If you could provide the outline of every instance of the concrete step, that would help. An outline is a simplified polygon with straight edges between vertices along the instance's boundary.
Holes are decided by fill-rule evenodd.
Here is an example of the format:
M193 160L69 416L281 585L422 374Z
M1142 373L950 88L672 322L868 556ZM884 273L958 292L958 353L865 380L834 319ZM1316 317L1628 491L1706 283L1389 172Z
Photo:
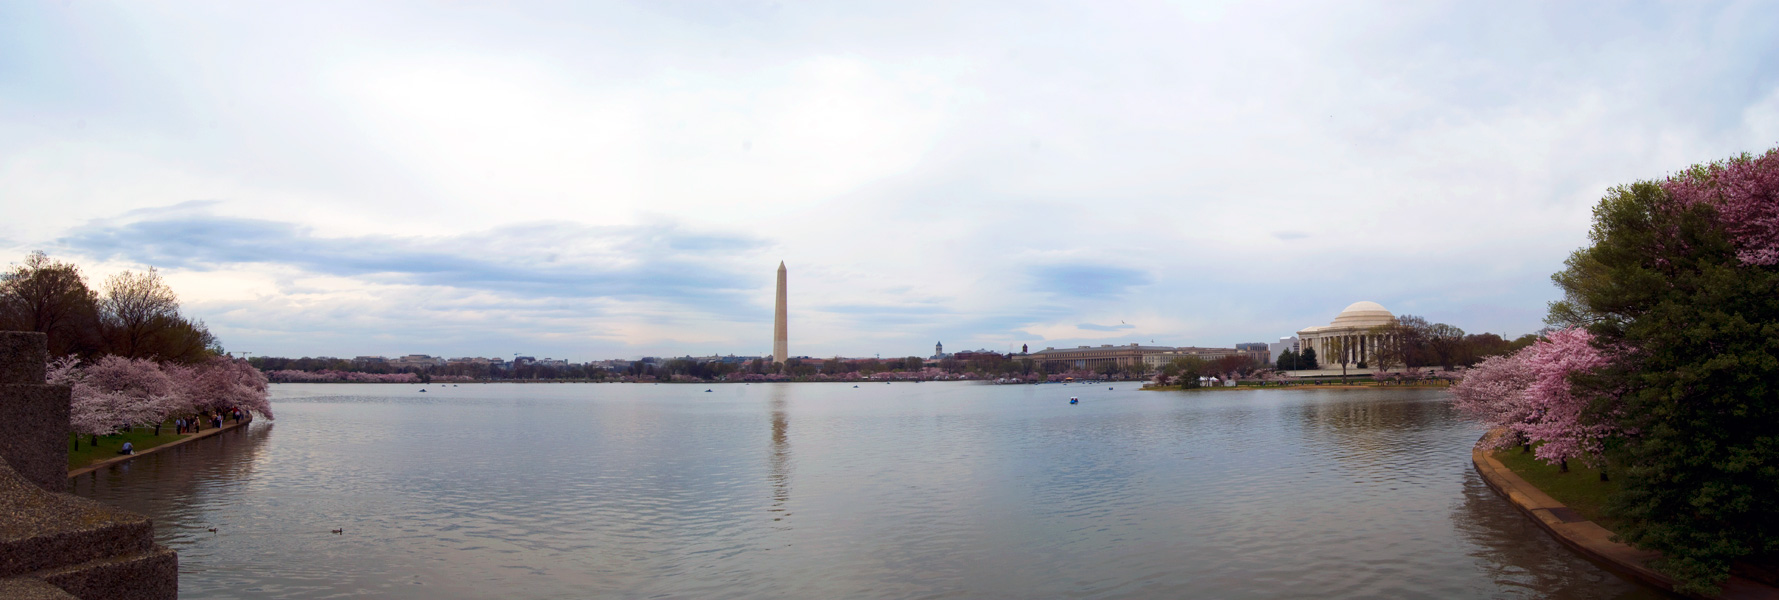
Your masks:
M68 494L50 493L19 476L8 465L0 464L0 514L6 518L0 518L0 578L8 578L24 574L80 564L107 557L139 554L154 549L152 523L146 517L126 512Z
M79 600L77 597L40 579L29 577L20 577L9 579L0 579L0 597L9 600Z
M51 584L82 600L173 600L177 598L177 579L178 560L175 552L165 547L153 546L146 551L125 555L108 557L31 575Z

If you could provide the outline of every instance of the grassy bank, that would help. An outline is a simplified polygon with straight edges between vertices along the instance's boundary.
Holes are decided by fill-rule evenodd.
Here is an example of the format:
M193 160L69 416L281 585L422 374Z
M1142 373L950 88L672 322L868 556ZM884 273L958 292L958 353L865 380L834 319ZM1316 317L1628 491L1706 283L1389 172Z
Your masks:
M1604 514L1604 508L1609 497L1619 490L1617 481L1599 481L1599 470L1586 467L1579 461L1569 461L1570 472L1562 473L1558 465L1550 465L1536 459L1532 453L1515 448L1495 452L1493 456L1509 469L1529 483L1586 518L1608 529L1615 529L1616 522Z
M95 462L117 457L119 450L125 442L131 443L135 452L140 453L145 450L180 439L188 436L174 433L176 429L172 424L163 425L160 436L154 435L154 429L138 427L126 432L99 436L97 446L91 445L92 438L88 436L79 436L78 442L79 450L74 449L74 436L70 436L69 470L79 469Z

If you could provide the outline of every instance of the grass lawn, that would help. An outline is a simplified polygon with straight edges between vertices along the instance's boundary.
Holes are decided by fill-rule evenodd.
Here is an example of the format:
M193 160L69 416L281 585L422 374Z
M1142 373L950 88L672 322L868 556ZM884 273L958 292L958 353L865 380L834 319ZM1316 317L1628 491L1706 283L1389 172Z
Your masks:
M119 456L118 452L124 442L130 442L137 453L187 436L173 433L176 429L173 425L167 424L162 427L160 436L155 436L152 428L138 427L124 433L99 436L99 443L97 447L90 445L91 436L79 436L79 449L75 451L73 437L70 438L69 469L74 470L95 462Z
M1615 528L1615 521L1603 514L1608 497L1619 490L1618 481L1599 482L1599 471L1582 465L1578 460L1570 460L1570 472L1560 474L1558 465L1550 465L1535 459L1532 453L1524 453L1517 448L1495 452L1493 456L1509 469L1531 484L1558 501L1566 505L1584 517L1610 530Z

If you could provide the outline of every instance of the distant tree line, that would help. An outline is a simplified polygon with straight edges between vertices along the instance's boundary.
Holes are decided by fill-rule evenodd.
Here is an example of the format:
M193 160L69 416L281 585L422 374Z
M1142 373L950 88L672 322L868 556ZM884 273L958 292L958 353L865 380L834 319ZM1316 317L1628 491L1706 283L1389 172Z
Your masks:
M478 380L603 380L621 375L599 367L587 365L542 365L527 363L505 368L499 368L489 364L463 363L429 366L394 365L380 361L361 362L335 357L310 357L294 358L266 356L249 358L249 363L267 373L290 371L309 373L362 373L380 375L413 375L412 381L429 384L436 378L451 380L473 379ZM636 369L637 362L630 371L634 374L645 373L653 377L656 371L652 369ZM384 378L379 381L408 381L408 378ZM370 381L370 379L340 378L347 381Z

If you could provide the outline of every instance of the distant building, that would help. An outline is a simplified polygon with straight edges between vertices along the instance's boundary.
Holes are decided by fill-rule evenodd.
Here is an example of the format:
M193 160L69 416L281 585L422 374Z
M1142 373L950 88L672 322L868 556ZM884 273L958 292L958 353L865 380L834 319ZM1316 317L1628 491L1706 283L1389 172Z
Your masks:
M1314 348L1320 366L1338 368L1344 363L1350 367L1356 367L1357 363L1369 361L1375 354L1381 343L1380 335L1372 331L1374 327L1397 324L1396 318L1384 307L1374 302L1363 301L1350 304L1327 326L1309 327L1297 332L1303 347Z
M788 308L787 271L785 265L782 260L777 272L773 356L774 363L782 363L788 360Z
M444 366L447 362L444 358L421 354L411 354L399 358L387 360L387 364L392 367L397 368L418 368L422 369L440 366Z
M1058 349L1050 347L1040 351L1028 353L1030 357L1047 371L1076 370L1096 370L1108 365L1121 368L1138 364L1147 364L1146 356L1159 355L1176 349L1164 346L1144 346L1134 343L1127 345L1080 346L1070 349Z
M1179 358L1192 357L1207 361L1214 361L1234 356L1244 357L1259 365L1264 365L1269 359L1269 353L1265 348L1256 349L1251 346L1247 348L1219 348L1185 347L1174 348L1146 355L1144 362L1153 367L1163 366Z

